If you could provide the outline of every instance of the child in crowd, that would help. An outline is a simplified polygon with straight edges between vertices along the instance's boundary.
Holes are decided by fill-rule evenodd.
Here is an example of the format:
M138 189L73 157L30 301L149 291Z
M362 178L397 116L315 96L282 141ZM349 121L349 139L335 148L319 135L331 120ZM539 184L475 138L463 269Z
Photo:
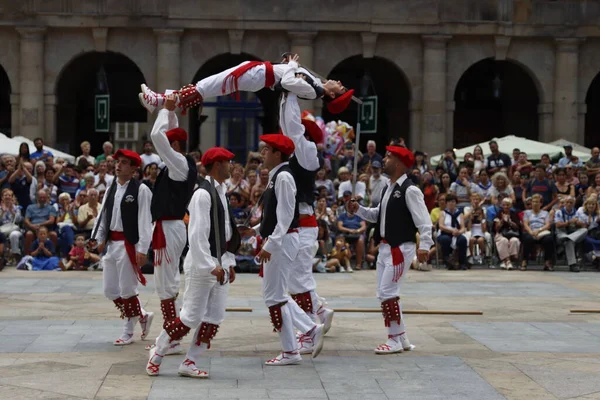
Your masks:
M351 273L353 270L350 264L351 254L350 248L343 235L336 236L335 246L329 256L330 259L337 259L340 264L340 272L347 272Z
M229 201L234 219L237 225L245 223L248 216L248 211L245 205L245 201L241 194L236 192L232 192L229 196Z
M48 229L43 226L38 229L37 238L32 244L30 255L33 257L31 268L27 268L35 271L46 270L64 270L64 265L55 254L54 246L52 242L48 237Z
M100 257L96 254L91 253L87 251L85 239L84 235L78 234L80 235L76 235L74 245L69 253L69 261L65 265L65 270L86 270L91 265L100 262Z
M486 248L485 246L486 242L485 234L486 230L486 216L484 210L481 206L481 197L477 192L471 196L472 199L471 203L472 207L468 216L468 220L467 227L470 234L469 245L470 254L479 261ZM479 254L475 255L474 248L476 243L479 247Z

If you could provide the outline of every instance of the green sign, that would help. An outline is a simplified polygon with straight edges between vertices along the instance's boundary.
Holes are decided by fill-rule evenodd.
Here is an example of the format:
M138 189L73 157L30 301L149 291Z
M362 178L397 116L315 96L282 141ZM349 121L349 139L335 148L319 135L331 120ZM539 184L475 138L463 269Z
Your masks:
M95 132L109 132L110 128L110 95L95 95Z
M359 105L358 112L359 112L358 119L361 125L361 133L377 133L377 126L378 96L369 96L361 98L363 104Z

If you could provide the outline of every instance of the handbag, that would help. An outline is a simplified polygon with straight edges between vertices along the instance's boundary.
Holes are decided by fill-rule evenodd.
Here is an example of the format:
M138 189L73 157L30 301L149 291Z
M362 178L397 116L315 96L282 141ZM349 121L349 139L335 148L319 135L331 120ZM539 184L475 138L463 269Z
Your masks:
M13 231L16 231L20 229L20 228L16 223L17 214L16 211L12 223L7 223L0 226L0 233L6 236L10 235Z
M520 235L519 231L510 229L508 229L504 231L503 230L502 234L505 238L509 239L514 238L518 238Z

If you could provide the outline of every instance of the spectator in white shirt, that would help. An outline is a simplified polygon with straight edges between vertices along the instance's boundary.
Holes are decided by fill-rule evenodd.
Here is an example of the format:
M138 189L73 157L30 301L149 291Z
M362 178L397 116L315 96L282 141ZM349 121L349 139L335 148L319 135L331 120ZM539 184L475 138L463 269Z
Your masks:
M153 145L151 141L146 141L144 144L144 153L140 155L140 156L142 160L142 169L144 169L146 165L153 163L155 163L158 165L162 164L161 163L161 159L157 154L153 153Z
M82 150L82 155L81 155L76 158L75 165L79 165L79 161L84 158L88 163L88 165L92 165L92 167L95 163L95 159L94 157L90 155L91 147L90 143L87 141L85 141L80 144L81 152Z
M371 190L371 203L370 207L376 207L380 203L381 199L382 190L388 185L389 179L385 176L381 175L381 170L382 164L378 161L373 161L371 165L371 171L372 173L369 179L369 186Z
M350 179L350 173L349 169L345 167L341 167L338 171L338 175L340 183L338 190L338 200L343 197L344 192L348 191L352 193L352 182ZM363 182L357 181L356 184L354 198L360 203L366 196L366 186Z

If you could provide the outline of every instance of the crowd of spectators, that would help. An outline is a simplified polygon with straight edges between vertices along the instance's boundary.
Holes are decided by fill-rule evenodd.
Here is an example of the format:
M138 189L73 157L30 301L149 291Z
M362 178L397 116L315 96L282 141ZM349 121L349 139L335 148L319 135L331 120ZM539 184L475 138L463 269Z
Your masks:
M539 257L548 271L554 268L557 248L562 250L572 271L578 271L581 257L585 256L597 266L600 262L600 229L598 225L598 197L600 193L600 150L596 147L585 164L572 154L572 146L565 146L565 156L553 162L547 154L534 164L520 149L513 149L512 156L501 152L496 141L489 142L491 155L484 157L483 149L477 146L459 162L451 149L446 151L437 165L431 165L426 154L417 150L409 176L421 189L434 226L437 248L432 248L430 262L413 267L427 271L436 258L449 269L465 269L486 259L498 259L491 265L506 269L527 269L529 263ZM99 157L92 156L89 142L81 142L81 153L72 164L46 150L42 139L35 139L36 152L29 154L29 147L24 142L17 157L3 155L0 164L0 264L20 262L26 256L25 269L85 269L98 267L99 255L87 252L85 245L98 216L104 194L114 179L113 144L106 142ZM314 272L347 272L374 267L377 251L373 238L374 226L346 210L345 205L353 195L365 207L376 207L389 180L384 172L384 156L377 152L375 141L368 141L365 153L356 152L353 143L347 143L336 157L324 158L323 167L316 173L315 212L319 226L319 237L315 247ZM226 182L227 194L236 224L253 226L261 220L260 198L268 183L269 171L263 167L260 147L257 152L249 152L245 165L237 163L231 165L231 176ZM135 176L153 190L162 162L150 142L145 142L142 157L143 165ZM242 235L242 244L237 254L238 268L243 271L258 271L254 256L262 241L246 229ZM193 152L202 177L205 173L200 163L201 153ZM352 172L356 161L357 182L353 185ZM396 139L391 144L404 145L403 139Z

